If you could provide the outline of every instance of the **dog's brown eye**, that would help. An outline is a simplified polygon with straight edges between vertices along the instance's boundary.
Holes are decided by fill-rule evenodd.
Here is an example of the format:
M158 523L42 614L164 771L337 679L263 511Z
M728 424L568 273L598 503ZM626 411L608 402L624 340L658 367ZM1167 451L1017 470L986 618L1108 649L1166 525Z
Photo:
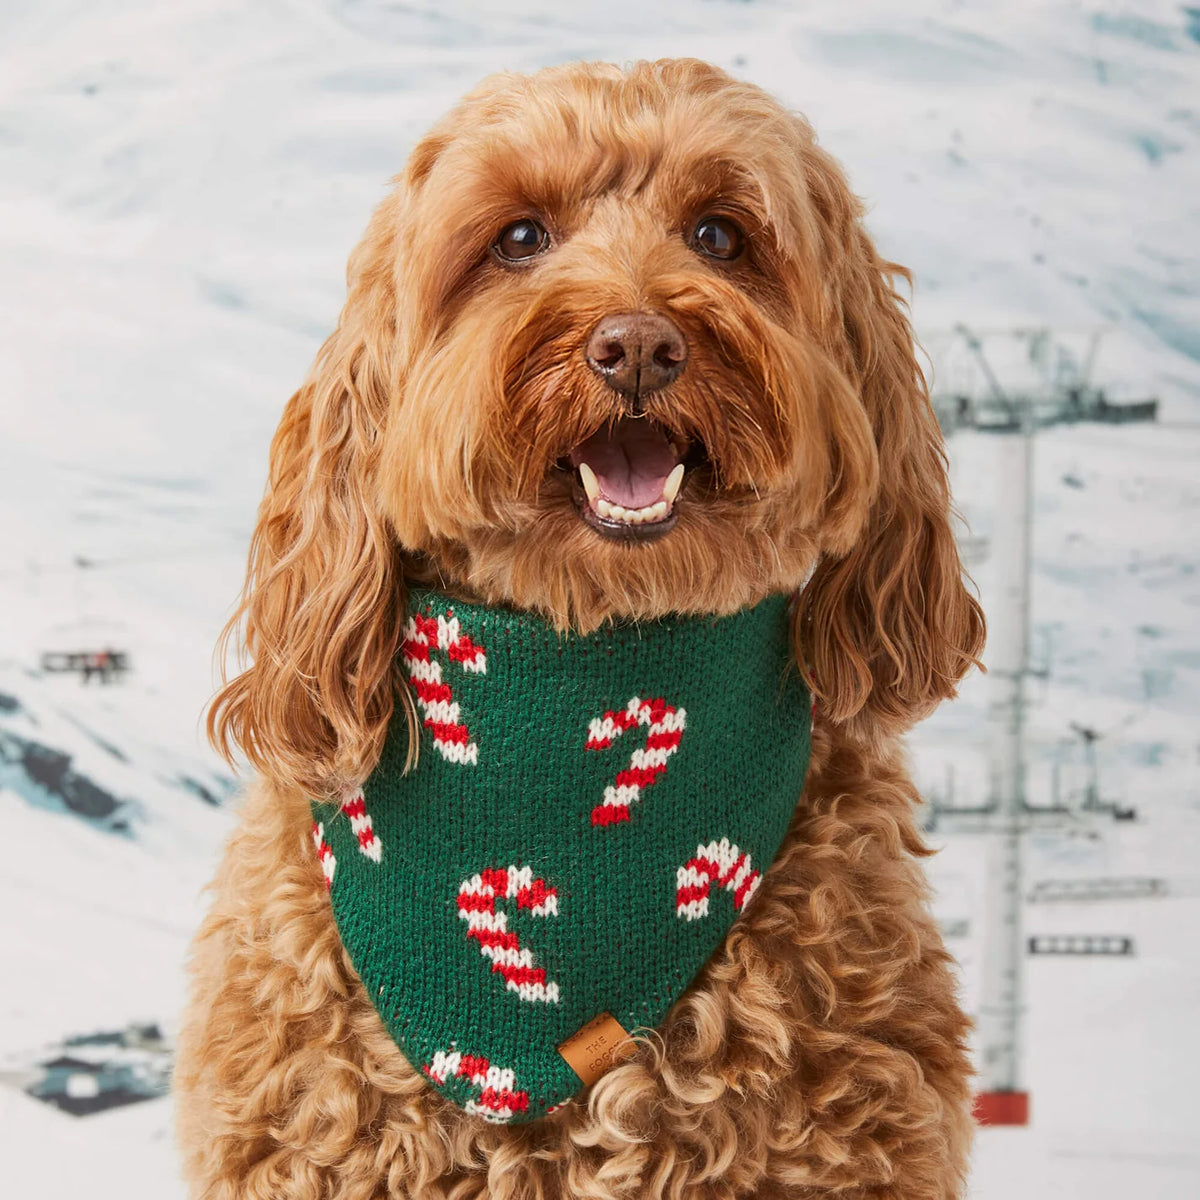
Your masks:
M527 218L514 223L503 230L493 246L499 257L509 261L519 261L531 258L549 248L549 236L546 230L536 221Z
M698 250L708 256L724 260L736 259L743 251L745 240L743 233L733 221L722 217L707 217L699 222L693 236L693 243Z

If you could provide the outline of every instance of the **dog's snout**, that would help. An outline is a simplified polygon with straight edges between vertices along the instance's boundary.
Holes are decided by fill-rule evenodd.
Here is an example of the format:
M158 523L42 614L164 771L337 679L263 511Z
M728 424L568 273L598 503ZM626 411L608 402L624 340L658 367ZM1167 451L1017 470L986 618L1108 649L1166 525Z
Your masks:
M683 372L688 356L687 341L674 323L661 314L640 312L609 315L599 322L588 341L585 353L590 367L613 389L636 404L643 397L670 384Z

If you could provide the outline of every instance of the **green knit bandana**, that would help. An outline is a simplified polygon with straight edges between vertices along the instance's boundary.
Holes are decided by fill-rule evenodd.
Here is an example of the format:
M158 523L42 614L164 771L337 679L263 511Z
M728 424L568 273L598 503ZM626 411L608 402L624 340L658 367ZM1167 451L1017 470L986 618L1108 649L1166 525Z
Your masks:
M410 1062L462 1108L494 1121L524 1121L543 1116L584 1086L557 1048L599 1014L610 1013L627 1032L656 1028L721 943L778 852L803 785L810 749L810 698L789 660L786 597L774 597L727 618L681 618L604 628L588 636L559 635L540 616L467 604L432 592L413 592L401 655L424 725L417 767L404 774L408 734L402 713L394 719L378 765L361 790L340 807L314 802L314 833L341 938L385 1026Z

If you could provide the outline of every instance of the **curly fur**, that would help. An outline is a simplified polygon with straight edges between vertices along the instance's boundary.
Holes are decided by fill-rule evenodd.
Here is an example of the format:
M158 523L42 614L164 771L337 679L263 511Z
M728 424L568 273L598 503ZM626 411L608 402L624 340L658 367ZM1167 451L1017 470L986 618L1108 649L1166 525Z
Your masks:
M838 1197L947 1200L960 1195L969 1134L966 1032L947 957L928 911L900 734L948 695L979 653L984 629L953 544L944 454L893 278L906 272L876 255L844 177L805 124L757 89L691 59L631 66L584 64L486 81L420 143L350 260L348 304L277 432L242 605L226 636L242 631L253 663L221 692L209 718L218 746L241 749L261 772L215 884L215 904L198 937L177 1078L180 1135L194 1196L210 1200L439 1198ZM793 635L798 664L820 704L809 776L786 842L754 902L654 1037L574 1103L533 1125L498 1129L465 1114L431 1090L386 1035L341 947L308 836L308 796L332 795L371 771L397 700L414 713L395 666L405 583L417 581L544 613L561 628L591 629L611 618L731 612L772 592L799 591ZM585 366L580 347L606 312L668 312L690 343L688 371L647 400L647 416L707 449L710 467L687 484L677 527L659 541L634 547L602 540L581 521L551 464L617 414L620 402ZM729 267L702 261L685 240L690 223L712 211L734 216L748 232L749 253ZM552 232L555 250L531 268L504 269L487 252L499 228L532 213Z

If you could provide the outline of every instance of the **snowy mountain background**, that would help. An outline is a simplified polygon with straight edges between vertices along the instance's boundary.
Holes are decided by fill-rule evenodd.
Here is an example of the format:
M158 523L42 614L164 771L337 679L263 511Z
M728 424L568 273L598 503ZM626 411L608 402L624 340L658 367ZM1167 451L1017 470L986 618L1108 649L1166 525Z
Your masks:
M951 326L1109 328L1093 371L1114 396L1158 395L1163 422L1153 427L1061 426L1038 436L1033 621L1046 676L1031 685L1032 788L1047 803L1055 767L1062 792L1076 796L1084 778L1072 721L1107 734L1097 745L1103 795L1138 809L1139 821L1032 840L1028 879L1147 875L1167 881L1166 897L1097 905L1029 905L1030 931L1128 934L1138 941L1132 960L1030 960L1026 1057L1033 1127L981 1133L971 1196L1191 1198L1200 1192L1195 1074L1200 1065L1200 577L1200 10L1161 1L1008 3L671 0L665 4L344 0L44 1L0 7L0 737L0 808L8 838L0 888L0 1130L6 1192L32 1199L181 1196L166 1099L75 1118L4 1084L4 1064L81 1033L158 1021L169 1033L182 1001L181 962L230 817L231 777L202 742L199 716L212 687L211 648L237 592L272 428L340 308L346 256L417 135L482 74L576 59L699 55L761 84L809 117L871 207L869 222L883 252L915 270L914 320L933 353ZM985 787L986 682L976 678L914 738L918 777L966 803ZM975 1003L981 899L979 839L952 836L931 867L947 927L957 923L966 1000ZM1002 492L994 437L960 432L950 442L958 498L975 535L988 538ZM41 654L104 646L126 650L134 669L115 687L42 672ZM986 557L974 568L985 603L994 585Z

